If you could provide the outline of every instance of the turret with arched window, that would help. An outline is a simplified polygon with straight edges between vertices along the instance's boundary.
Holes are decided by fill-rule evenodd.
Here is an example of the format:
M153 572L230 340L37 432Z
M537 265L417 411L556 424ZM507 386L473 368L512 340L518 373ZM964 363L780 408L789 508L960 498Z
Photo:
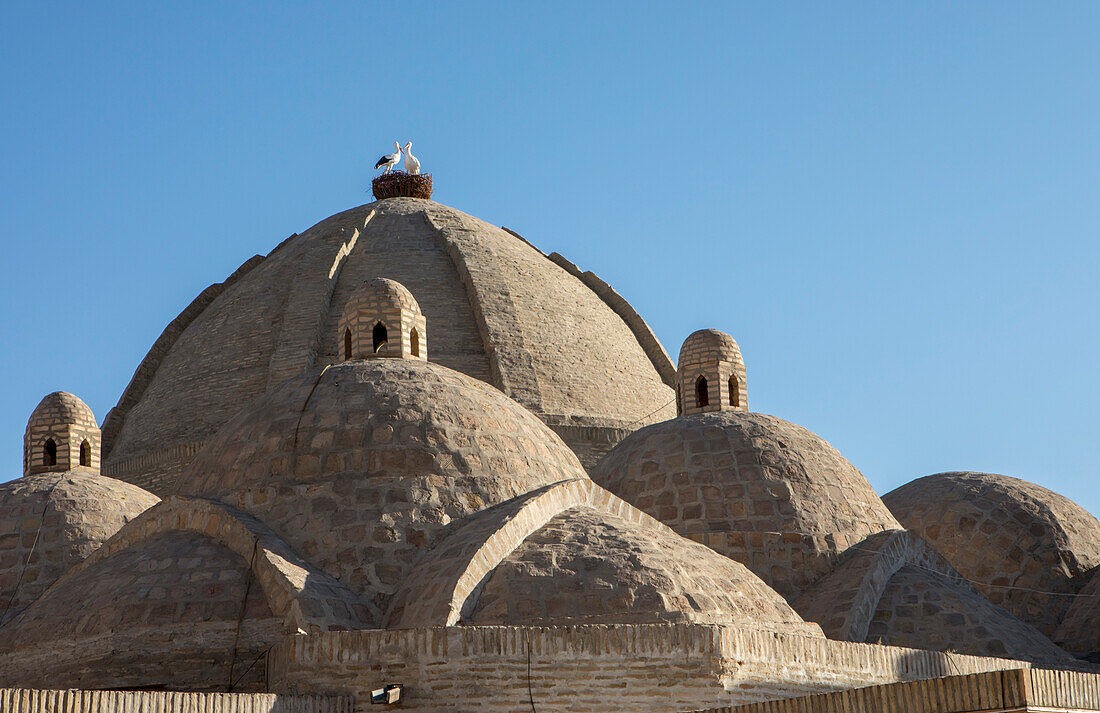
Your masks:
M737 342L729 335L718 330L706 329L695 332L686 339L680 352L677 373L678 413L683 414L730 410L748 411L746 370Z
M101 434L93 413L83 401L71 393L55 392L46 396L33 411L28 421L24 439L24 476L48 472L65 472L77 467L91 468L98 472L100 467Z
M427 360L426 322L417 302L410 292L398 282L384 278L376 278L367 282L353 294L345 306L338 325L339 352L344 360L379 358L406 358Z

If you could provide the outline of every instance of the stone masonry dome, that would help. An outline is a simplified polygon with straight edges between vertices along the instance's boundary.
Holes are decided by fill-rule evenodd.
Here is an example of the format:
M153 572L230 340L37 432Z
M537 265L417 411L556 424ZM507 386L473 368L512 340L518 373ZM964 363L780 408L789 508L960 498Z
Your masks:
M693 333L686 338L681 348L678 359L678 364L692 360L695 354L703 352L718 354L726 354L740 362L742 358L740 348L736 341L731 335L716 329L702 329Z
M223 283L208 288L168 326L138 368L119 402L104 422L105 473L166 493L181 471L216 431L244 406L299 374L341 360L336 330L347 303L367 281L381 276L399 282L410 290L432 329L431 360L493 385L542 418L590 465L633 428L670 417L674 412L674 368L667 354L635 311L605 283L556 254L545 255L517 235L435 202L410 198L382 200L334 215L299 235L292 235L265 257L253 257Z
M684 416L638 430L613 449L593 471L593 480L682 534L745 564L778 592L791 599L829 571L840 553L874 533L901 528L861 473L820 437L801 427L770 415L730 410Z
M531 491L563 481L588 478L573 452L533 414L485 383L436 364L410 359L351 360L301 375L259 400L229 422L189 466L180 481L180 493L218 499L258 517L305 557L355 591L372 599L379 608L404 577L415 555L441 538L451 523Z
M1071 595L1084 585L1085 574L1100 564L1100 521L1071 500L1040 486L1004 475L972 472L949 472L919 478L883 496L885 502L904 526L922 536L985 596L1057 641L1056 628L1075 598Z
M29 417L24 438L24 475L47 472L63 472L79 465L99 470L101 434L93 412L81 399L71 393L58 391L45 396Z
M36 598L68 569L88 556L130 520L158 502L155 496L133 485L98 475L89 468L78 467L67 472L52 472L27 476L0 485L0 593L0 625Z
M362 287L360 291L369 295L379 302L397 309L406 309L417 314L421 313L420 307L412 293L400 283L386 278L375 278L370 280Z

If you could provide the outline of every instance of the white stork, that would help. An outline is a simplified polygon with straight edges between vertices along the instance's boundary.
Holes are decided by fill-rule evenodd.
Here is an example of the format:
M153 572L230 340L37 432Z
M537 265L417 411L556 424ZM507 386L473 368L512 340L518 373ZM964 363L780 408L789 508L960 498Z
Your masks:
M411 153L411 141L404 146L405 157L404 164L406 172L412 175L418 175L420 172L420 161Z
M401 159L402 155L402 151L399 143L395 141L394 144L396 150L395 152L384 156L379 159L374 168L384 168L383 174L389 173L398 163Z

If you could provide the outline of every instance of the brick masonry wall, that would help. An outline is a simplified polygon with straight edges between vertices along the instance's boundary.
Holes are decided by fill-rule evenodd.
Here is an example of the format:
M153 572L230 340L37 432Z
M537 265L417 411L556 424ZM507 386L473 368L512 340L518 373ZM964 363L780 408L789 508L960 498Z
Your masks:
M1032 711L1053 708L1063 710L1100 710L1100 676L1093 674L1035 669L1016 669L859 688L833 693L808 696L786 700L713 709L705 713L839 713L971 713L977 711Z
M0 688L0 713L300 713L350 713L353 704L348 697L307 695L291 696L268 694L240 694L128 691L29 689Z
M353 696L356 711L370 710L369 691L391 682L405 685L401 707L408 711L491 713L529 709L532 700L538 712L670 713L884 683L1023 666L1021 662L825 640L749 629L701 625L661 624L557 627L455 627L432 629L327 633L286 638L269 653L268 681L275 692L307 691Z

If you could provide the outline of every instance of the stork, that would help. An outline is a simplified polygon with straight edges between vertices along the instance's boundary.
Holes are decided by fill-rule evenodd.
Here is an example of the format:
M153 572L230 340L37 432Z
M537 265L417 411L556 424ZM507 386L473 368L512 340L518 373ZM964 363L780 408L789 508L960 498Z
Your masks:
M405 156L404 165L406 172L412 175L418 175L420 172L420 161L411 153L411 140L404 147Z
M383 174L389 173L398 163L401 159L402 155L402 151L399 143L395 141L394 144L396 150L395 152L384 156L379 159L374 168L384 168Z

